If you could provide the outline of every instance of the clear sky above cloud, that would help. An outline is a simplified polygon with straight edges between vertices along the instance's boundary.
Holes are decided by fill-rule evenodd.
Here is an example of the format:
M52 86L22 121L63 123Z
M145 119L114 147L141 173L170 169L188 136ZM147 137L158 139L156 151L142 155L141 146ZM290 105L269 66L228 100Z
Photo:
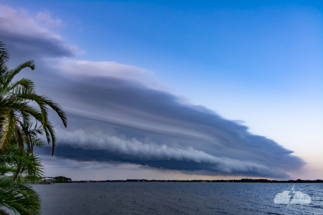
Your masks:
M94 2L78 1L60 2L46 1L2 1L0 9L0 39L6 43L11 56L12 67L24 60L35 59L37 68L35 72L25 71L25 75L35 80L38 92L50 96L62 105L69 115L70 127L64 131L57 123L58 146L55 158L46 157L46 149L40 151L46 162L47 174L64 174L81 180L83 174L91 173L91 179L116 178L170 178L255 177L286 178L291 177L309 179L322 178L323 172L323 6L319 1L272 1L268 3L233 1L205 1L201 3L197 1L123 1L119 2L98 1Z

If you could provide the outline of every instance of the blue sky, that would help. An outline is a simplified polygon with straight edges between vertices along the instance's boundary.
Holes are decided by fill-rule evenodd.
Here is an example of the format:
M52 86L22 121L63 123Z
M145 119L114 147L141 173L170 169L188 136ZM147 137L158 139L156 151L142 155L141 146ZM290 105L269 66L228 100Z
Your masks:
M21 16L33 19L35 26L46 30L52 34L59 35L61 42L77 48L75 52L68 56L57 56L51 59L47 58L47 66L43 58L39 57L40 64L51 68L49 61L65 62L59 69L77 73L78 63L85 60L88 66L95 66L87 72L99 77L104 73L101 67L108 67L112 64L102 64L98 67L90 62L115 62L119 65L134 66L141 75L133 77L141 83L149 84L149 88L155 87L179 98L186 104L203 106L215 112L224 118L248 127L250 133L265 136L285 148L292 151L307 164L297 169L283 170L293 177L315 179L320 177L323 172L322 159L323 99L323 40L323 7L321 1L243 1L229 1L225 3L218 1L130 1L70 1L66 2L40 1L2 1L1 5L5 5L15 11ZM153 165L138 163L134 165L148 166L153 168L143 170L139 168L136 172L151 171L155 173L147 173L147 177L158 174L165 174L159 177L173 178L177 174L185 174L177 177L201 177L209 174L186 172L160 173ZM124 134L128 138L143 138L145 133L137 134L118 131L120 135ZM54 86L51 91L40 85L39 89L52 95L59 94ZM72 95L61 103L68 108L74 106L66 101L78 96ZM94 112L95 107L88 107L87 112ZM198 149L208 153L207 146ZM154 139L150 134L146 133L147 137ZM21 34L17 26L12 26ZM117 161L129 165L126 161ZM193 144L187 144L195 149ZM245 175L232 175L236 177Z

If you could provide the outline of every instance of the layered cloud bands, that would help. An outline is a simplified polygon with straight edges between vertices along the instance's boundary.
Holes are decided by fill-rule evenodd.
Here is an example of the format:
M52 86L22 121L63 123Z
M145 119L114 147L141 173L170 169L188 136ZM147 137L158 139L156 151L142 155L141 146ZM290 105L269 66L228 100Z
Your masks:
M32 55L39 62L40 68L47 73L38 71L28 74L36 83L39 93L43 93L49 96L62 105L68 114L69 124L67 129L62 128L57 118L53 117L58 139L56 156L82 161L116 162L138 164L162 170L179 170L189 174L195 173L209 175L254 176L277 178L288 178L288 172L299 169L304 163L301 159L292 155L292 151L286 149L266 137L254 135L248 132L248 128L233 121L227 120L207 108L190 104L168 91L164 87L151 77L150 72L140 68L108 61L104 62L77 61L65 58L73 55L73 49L59 37L47 30L40 30L35 18L28 20L19 18L21 14L9 8L7 15L0 15L0 39L7 43L13 59L21 48L25 52L35 53L39 51L42 55ZM55 67L48 65L48 58L56 58ZM31 29L27 32L20 25L28 24ZM34 41L35 46L28 45L30 40ZM46 148L38 152L47 153ZM45 20L52 20L47 14ZM15 22L19 19L19 25Z

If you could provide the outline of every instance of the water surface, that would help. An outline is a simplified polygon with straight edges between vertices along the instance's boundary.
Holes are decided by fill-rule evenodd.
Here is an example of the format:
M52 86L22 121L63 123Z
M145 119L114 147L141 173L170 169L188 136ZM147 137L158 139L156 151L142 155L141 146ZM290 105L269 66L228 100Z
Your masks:
M143 214L147 215L162 214L185 214L194 215L199 214L203 215L214 214L323 214L323 184L296 184L248 183L209 183L169 182L165 183L161 182L115 182L111 183L83 183L40 185L33 186L40 195L42 200L42 214L47 215L82 214L91 214L95 215L112 214L130 214L136 215ZM312 199L312 203L304 205L294 205L275 204L274 199L277 193L281 193L285 190L291 190L293 186L295 191L300 191L309 195Z

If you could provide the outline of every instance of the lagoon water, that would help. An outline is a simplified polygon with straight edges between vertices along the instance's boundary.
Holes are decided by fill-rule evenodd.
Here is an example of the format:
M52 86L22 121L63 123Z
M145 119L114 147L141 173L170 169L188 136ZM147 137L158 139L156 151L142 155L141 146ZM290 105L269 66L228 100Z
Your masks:
M323 214L323 184L298 184L282 183L278 184L266 183L203 183L181 182L153 182L149 183L137 182L120 182L106 183L83 183L39 185L33 187L40 194L42 201L42 214L47 215L66 215L64 214L91 215L115 214L122 215L150 215L159 214L163 215L180 214L200 215L217 214ZM292 204L288 206L285 204L275 204L274 199L277 193L281 193L285 190L291 190L294 185L294 191L300 191L309 195L313 201L309 204L302 205L298 204Z

